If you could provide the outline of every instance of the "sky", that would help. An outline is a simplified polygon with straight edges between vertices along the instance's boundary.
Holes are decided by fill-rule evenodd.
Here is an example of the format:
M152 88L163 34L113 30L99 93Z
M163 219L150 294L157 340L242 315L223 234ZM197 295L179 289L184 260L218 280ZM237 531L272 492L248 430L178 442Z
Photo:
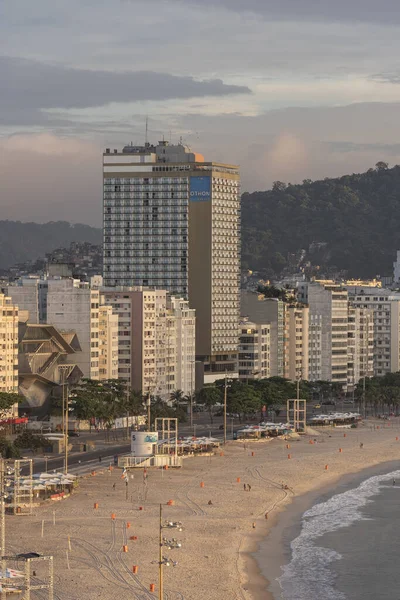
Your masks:
M102 152L106 147L119 148L128 143L143 143L147 116L150 142L166 139L187 144L210 160L240 164L243 191L267 190L275 180L294 183L366 170L382 160L392 165L400 163L400 2L393 0L195 0L18 0L0 0L0 219L43 222L61 219L101 226L102 212Z

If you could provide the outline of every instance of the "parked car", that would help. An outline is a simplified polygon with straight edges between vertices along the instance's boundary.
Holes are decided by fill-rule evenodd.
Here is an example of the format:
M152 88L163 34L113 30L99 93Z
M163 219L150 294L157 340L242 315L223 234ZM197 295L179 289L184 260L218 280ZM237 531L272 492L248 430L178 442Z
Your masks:
M73 431L69 431L68 434L69 437L80 437L80 433L76 431L72 430Z

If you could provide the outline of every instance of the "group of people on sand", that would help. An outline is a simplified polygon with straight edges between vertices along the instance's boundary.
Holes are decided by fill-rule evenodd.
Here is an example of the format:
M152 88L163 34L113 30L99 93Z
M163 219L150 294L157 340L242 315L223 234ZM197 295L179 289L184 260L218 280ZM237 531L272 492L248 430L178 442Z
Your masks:
M249 491L250 493L251 489L251 485L249 484L244 483L243 485L244 489L244 491Z

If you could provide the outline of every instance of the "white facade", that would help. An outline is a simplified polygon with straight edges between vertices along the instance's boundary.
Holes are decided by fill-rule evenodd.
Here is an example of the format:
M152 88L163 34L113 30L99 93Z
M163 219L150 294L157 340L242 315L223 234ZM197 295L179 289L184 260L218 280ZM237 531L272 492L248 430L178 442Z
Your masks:
M170 393L180 389L185 395L192 394L195 388L195 310L189 308L189 303L181 298L170 297L167 301L167 312L166 316L167 322L167 392Z
M180 298L169 297L165 290L152 290L138 286L129 288L103 288L101 293L105 298L105 302L113 307L114 312L118 313L119 378L125 380L132 389L168 400L171 392L180 389L188 395L194 387L195 355L195 311L188 306L188 302Z
M372 377L374 373L373 363L374 353L374 334L373 311L369 309L361 308L357 308L353 306L349 306L348 327L348 389L353 389L363 377Z
M311 314L309 317L309 373L309 381L317 381L322 380L322 314Z
M76 354L73 359L83 373L84 377L95 379L99 379L99 291L91 290L88 283L83 283L78 280L68 279L49 279L48 284L47 301L47 322L62 331L76 331L82 352Z
M348 288L351 302L355 307L371 310L373 314L374 334L374 347L373 370L375 376L381 376L391 372L396 372L400 370L400 294L396 294L389 290L381 288L361 287L354 286Z
M18 394L18 307L13 303L11 298L0 293L0 392L14 393ZM18 415L18 406L16 405L10 413L10 417Z
M99 308L99 380L118 379L118 315L114 313L111 306L104 305L100 305Z
M284 378L294 381L299 378L309 380L309 310L308 306L298 305L285 305L284 317L285 321L284 350Z
M243 380L268 378L271 376L270 365L270 351L271 337L270 324L256 324L246 319L242 319L239 328L239 379Z
M331 284L322 285L317 283L299 285L300 300L309 304L310 318L318 316L321 320L321 379L342 384L346 389L348 377L348 291L339 285Z

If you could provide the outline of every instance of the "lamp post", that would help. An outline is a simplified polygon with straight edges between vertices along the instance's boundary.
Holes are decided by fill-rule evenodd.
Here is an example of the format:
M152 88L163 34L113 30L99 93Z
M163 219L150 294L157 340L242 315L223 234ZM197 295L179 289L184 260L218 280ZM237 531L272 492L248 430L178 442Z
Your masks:
M226 445L227 435L226 437L227 417L227 372L225 372L224 392L224 445Z
M65 474L69 473L68 472L68 423L69 405L68 390L68 386L66 386L66 374L70 369L70 365L62 365L58 367L61 371L62 377L62 395L63 417L63 428L65 451L65 462L64 466Z
M193 365L195 364L195 360L191 359L189 362L190 366L190 427L193 428Z
M159 525L159 600L163 600L163 595L164 597L163 590L163 534L162 529L163 531L162 520L162 504L160 504Z
M151 402L150 387L149 390L148 395L146 403L147 409L147 413L148 429L150 432L151 428Z

